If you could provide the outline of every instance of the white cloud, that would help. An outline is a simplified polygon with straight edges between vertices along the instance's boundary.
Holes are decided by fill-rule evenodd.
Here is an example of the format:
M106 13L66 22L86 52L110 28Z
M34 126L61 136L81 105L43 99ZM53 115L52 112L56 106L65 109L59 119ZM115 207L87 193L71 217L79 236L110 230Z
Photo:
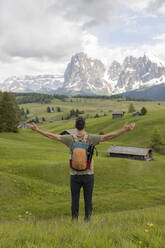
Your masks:
M105 0L101 1L93 0L88 1L84 0L75 1L73 0L63 0L59 1L55 0L40 0L36 1L28 0L19 0L15 1L11 0L1 0L0 5L0 32L1 36L0 45L0 50L1 60L6 55L5 59L16 56L28 58L36 57L37 58L47 57L51 59L58 59L60 60L81 49L81 40L84 32L84 28L87 28L92 25L97 25L109 21L114 5L112 0Z
M151 13L157 12L157 11L161 12L165 12L165 1L163 0L140 0L136 1L132 0L119 0L120 2L121 3L127 7L128 8L133 10L134 11L145 11Z
M147 8L149 12L154 13L152 12L158 11L162 11L163 13L165 5L165 1L163 0L151 0L149 3L148 8Z
M0 69L2 78L12 75L47 73L63 73L71 56L78 52L83 51L91 57L101 59L107 66L115 59L121 62L124 57L133 53L135 54L144 53L144 49L153 51L160 57L165 59L164 53L165 49L163 44L158 44L151 46L144 46L134 47L129 46L119 47L110 45L108 46L101 46L97 37L91 34L91 27L99 28L102 25L111 23L113 19L113 25L115 30L115 23L114 19L120 22L126 21L128 25L138 22L139 18L139 13L134 15L130 14L126 20L122 19L120 13L115 13L117 3L119 7L123 6L136 12L142 11L146 11L146 15L155 15L147 12L149 8L154 11L163 9L162 1L158 0L157 5L151 0L140 0L136 1L130 0L120 0L116 1L110 0L104 0L100 1L96 0L35 0L0 0ZM161 35L154 38L157 42L164 40Z
M1 35L0 48L1 60L5 54L6 55L6 59L11 57L40 58L47 57L51 59L57 59L59 60L65 58L73 52L78 51L81 47L81 42L82 30L80 26L75 23L70 22L66 21L63 17L59 15L53 17L46 12L45 12L44 8L38 9L41 5L36 5L31 1L23 1L25 3L24 10L22 9L22 0L17 0L17 2L6 0L6 2L0 10ZM11 13L7 10L11 8ZM5 15L9 12L8 16Z
M122 4L126 6L126 7L135 11L140 11L145 10L148 6L151 0L140 0L136 1L132 0L119 0Z
M153 37L153 40L157 40L164 41L165 43L165 33L164 33L162 34L161 34L157 36Z
M86 36L84 36L84 43L83 41L84 50L90 57L100 59L107 66L108 66L115 60L119 61L118 62L122 63L125 57L128 56L137 56L135 57L143 56L145 53L152 54L157 57L165 61L165 43L159 43L152 45L148 45L130 46L118 47L120 46L107 47L103 47L99 44L98 40L95 36L86 34Z
M84 27L99 25L109 21L112 17L112 14L114 10L117 3L115 1L111 0L104 0L100 1L96 0L77 0L79 1L71 0L61 0L59 1L55 0L51 2L53 3L50 7L50 9L53 14L58 12L63 15L66 19L82 23Z

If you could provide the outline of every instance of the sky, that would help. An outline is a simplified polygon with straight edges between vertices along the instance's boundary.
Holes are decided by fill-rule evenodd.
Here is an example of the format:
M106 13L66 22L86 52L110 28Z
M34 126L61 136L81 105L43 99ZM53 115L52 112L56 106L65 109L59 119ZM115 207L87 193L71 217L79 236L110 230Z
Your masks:
M100 59L107 67L115 60L122 62L125 57L130 55L137 56L142 56L146 53L150 53L165 61L165 0L75 0L0 0L0 81L11 76L20 76L26 74L63 74L72 56L80 52L84 52L90 57Z

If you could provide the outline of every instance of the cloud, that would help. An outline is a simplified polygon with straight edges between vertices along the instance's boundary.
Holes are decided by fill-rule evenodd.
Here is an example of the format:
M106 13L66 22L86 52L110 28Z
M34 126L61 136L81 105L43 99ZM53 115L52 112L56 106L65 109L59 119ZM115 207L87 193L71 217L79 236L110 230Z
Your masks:
M153 37L153 40L156 40L165 41L165 33L161 34L157 36Z
M96 0L77 0L79 1L71 0L63 0L57 1L55 0L53 4L49 7L50 12L54 14L54 13L58 13L57 12L61 14L67 19L75 22L76 21L80 22L85 28L93 26L97 26L110 21L113 17L113 13L114 13L117 2L116 2L112 0L104 0L100 1Z
M136 1L130 0L119 0L121 4L125 5L128 9L132 9L134 11L141 11L145 10L148 6L148 4L149 4L151 0L140 0Z
M155 1L147 0L140 0L136 1L128 0L101 0L103 1L95 0L35 0L0 0L0 64L1 74L8 75L32 73L62 73L65 69L66 65L69 61L71 56L81 51L86 52L90 57L101 59L107 65L114 59L122 60L124 56L135 50L135 48L128 46L120 47L116 45L112 46L111 36L106 44L102 46L99 42L101 37L102 41L111 29L119 31L114 24L118 23L118 27L125 22L125 33L126 31L126 25L132 29L140 19L139 15L140 11L150 9L157 10L163 8L162 0L158 0L156 6ZM120 33L117 36L117 41L125 38L119 37ZM121 14L127 18L120 18ZM140 45L138 49L143 49ZM158 36L155 40L159 41ZM106 30L103 28L106 24ZM159 51L158 47L155 51ZM119 13L121 9L123 12ZM140 31L136 29L137 33ZM158 53L162 56L160 52Z
M165 1L163 0L140 0L136 1L128 0L119 0L121 4L125 5L128 9L132 9L134 11L143 11L147 13L154 13L158 11L162 11L162 13L165 9L164 7L165 5Z
M0 32L1 36L0 45L0 51L1 59L6 55L5 59L12 57L37 58L43 58L47 57L51 59L62 60L73 52L79 51L81 48L81 38L83 34L83 31L80 26L75 23L70 22L66 21L63 17L58 15L56 16L49 15L44 6L44 1L40 0L36 2L41 4L34 4L35 1L27 0L29 1L21 0L14 1L6 0L5 4L3 0L0 4L0 19L1 27Z
M151 0L149 4L148 3L148 7L147 10L151 13L155 12L162 9L163 6L165 6L165 1L163 0Z
M0 52L1 60L9 60L14 57L31 58L48 58L51 60L55 60L64 61L71 54L78 52L82 49L82 42L84 34L84 31L91 27L100 25L106 22L109 22L112 17L111 13L113 12L115 4L113 0L104 0L100 1L94 0L81 0L77 1L73 0L39 0L35 1L29 0L19 0L15 1L11 0L0 0L0 33L1 37L0 44Z
M87 54L93 58L100 59L105 65L107 67L115 60L116 60L121 63L122 63L126 56L134 56L136 57L143 56L145 53L154 55L159 58L165 61L165 43L159 43L151 45L135 45L137 46L126 45L122 47L116 46L103 47L99 44L98 40L95 36L91 35L86 35L86 38L84 35L84 43L83 41L84 50Z

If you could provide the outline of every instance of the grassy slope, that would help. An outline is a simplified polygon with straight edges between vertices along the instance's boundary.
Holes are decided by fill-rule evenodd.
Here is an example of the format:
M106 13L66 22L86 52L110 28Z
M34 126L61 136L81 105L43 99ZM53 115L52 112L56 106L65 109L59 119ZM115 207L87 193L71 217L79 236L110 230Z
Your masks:
M55 216L59 216L70 215L69 167L68 164L69 155L67 147L62 144L42 136L30 130L23 130L18 134L10 134L2 133L0 137L0 196L1 200L0 211L0 219L18 219L18 215L26 212L27 210L33 213L37 218L51 218ZM98 147L99 157L95 159L95 173L94 213L97 214L114 211L121 211L125 210L143 208L165 204L165 178L164 155L154 154L154 160L150 162L135 161L123 159L116 159L107 157L106 151L110 144L122 144L148 147L151 133L153 126L157 125L161 129L161 134L165 140L164 123L165 125L164 114L163 110L149 112L148 116L136 118L136 128L133 132L129 132L118 138L109 142L101 143ZM124 119L118 120L112 120L109 116L96 119L91 119L87 120L87 132L98 133L102 131L106 133L120 128L127 121L129 122L135 119L128 114ZM42 125L43 129L58 133L63 130L74 126L74 120L69 121L59 122ZM83 212L82 196L81 198L81 215Z
M124 119L118 120L112 120L110 116L94 119L87 119L87 131L90 133L98 133L102 131L106 133L113 131L122 127L126 121L136 121L136 128L133 132L129 132L118 138L98 145L99 157L95 158L95 187L93 200L94 204L94 213L92 221L88 224L84 224L82 220L83 216L83 196L81 196L80 221L78 226L70 221L70 202L69 179L69 168L68 164L69 154L67 147L62 144L42 136L29 130L21 130L18 134L8 133L0 133L0 197L1 201L0 208L0 246L4 248L45 248L49 247L54 248L58 247L73 248L95 247L128 248L163 248L165 242L164 238L165 218L165 177L164 156L159 154L154 154L154 160L149 162L137 161L111 158L107 157L106 151L110 144L119 144L148 147L151 133L154 126L158 127L164 140L165 140L164 120L165 104L162 102L160 106L154 102L142 103L138 102L135 107L139 108L145 105L149 111L148 116L134 118L127 114ZM116 101L110 102L106 100L100 102L91 100L86 102L78 102L79 106L87 109L87 105L90 106L89 113L93 115L101 110L107 113L109 109L114 109L118 110L120 105L120 109L126 110L129 104L126 102L117 103ZM74 127L74 120L68 121L59 121L52 123L46 123L40 127L48 131L59 133L63 130ZM27 106L31 111L31 115L35 117L35 111L41 110L40 115L43 116L43 109L45 109L45 105L39 105L32 104ZM68 110L72 108L74 103L66 102L63 106ZM59 113L53 113L48 119L56 119ZM146 224L152 222L154 226L150 227Z
M30 104L23 104L19 106L22 107L26 110L27 108L31 111L30 112L29 118L35 118L37 115L40 119L44 116L48 122L50 120L54 121L57 120L61 120L62 115L63 117L67 116L67 115L71 109L77 109L85 111L85 115L88 114L91 116L93 116L97 113L102 116L105 112L107 115L109 110L120 110L127 111L128 107L131 102L125 101L116 100L110 101L112 100L98 99L72 99L72 103L70 98L65 100L67 101L64 102L60 100L56 99L54 99L51 104L40 104L36 103ZM159 106L157 102L132 102L138 112L144 105L146 107L148 111L152 110L156 110L165 109L165 102L161 102ZM46 110L48 106L56 108L58 105L62 110L64 112L59 113L55 112L56 113L47 113Z

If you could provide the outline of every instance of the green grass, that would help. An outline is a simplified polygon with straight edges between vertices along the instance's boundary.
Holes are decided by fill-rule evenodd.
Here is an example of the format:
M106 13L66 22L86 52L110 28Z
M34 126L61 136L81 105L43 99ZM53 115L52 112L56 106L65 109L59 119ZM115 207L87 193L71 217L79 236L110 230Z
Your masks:
M110 144L128 145L140 147L149 147L152 130L156 125L159 129L163 140L165 140L165 135L164 102L159 106L155 102L151 102L147 105L150 110L146 116L133 118L130 114L126 114L123 119L116 120L112 120L111 115L105 117L97 118L87 119L87 132L97 134L101 131L105 133L111 132L121 128L126 122L136 121L136 127L134 131L125 133L125 134L111 141L104 142L97 146L99 157L94 157L95 165L95 185L93 197L93 218L91 222L84 224L83 219L84 212L83 197L81 193L80 206L80 223L71 223L70 216L70 206L71 202L69 184L69 150L61 143L42 136L30 130L20 130L19 133L0 133L0 233L1 237L0 242L0 247L17 247L81 247L119 247L132 248L136 247L159 248L164 248L164 228L165 218L164 214L165 206L165 154L154 153L154 159L148 162L123 159L117 159L108 157L106 151ZM66 129L74 127L74 120L67 121L56 121L52 123L47 122L39 126L44 130L57 133ZM107 100L95 101L90 99L90 108L95 112L100 101L100 107L108 109L106 105ZM147 222L154 223L154 227L149 229L149 233L143 232L147 227ZM129 104L125 102L119 103L115 101L110 103L116 105L117 110L121 104ZM63 107L70 109L70 102L65 102ZM144 103L137 102L137 107ZM25 214L28 210L32 215ZM35 104L32 104L31 109L33 110ZM140 240L144 243L138 244ZM83 106L87 109L87 104ZM83 105L79 101L78 104ZM89 229L89 233L85 231Z
M165 240L164 236L165 220L165 207L161 207L157 208L152 208L143 210L129 211L105 214L93 217L90 223L84 223L81 218L78 223L74 222L71 222L70 218L57 218L43 221L39 221L33 216L29 216L29 214L25 214L19 217L20 219L12 223L10 222L4 222L0 224L0 243L2 248L14 248L12 247L21 248L48 248L46 247L57 248L61 247L70 248L95 248L99 248L103 247L108 248L150 248L163 248Z
M71 109L77 109L85 111L85 112L84 116L89 115L89 117L94 117L96 113L103 117L104 113L110 115L112 114L108 111L111 110L122 110L127 112L129 106L132 102L134 106L137 111L139 111L144 106L146 107L148 111L165 109L165 102L160 102L160 105L158 104L159 102L154 102L156 101L150 102L135 102L119 100L97 99L74 99L73 97L72 101L68 98L64 102L60 100L56 99L55 99L49 104L31 103L33 104L21 104L20 107L23 107L26 111L27 107L30 111L30 114L28 115L29 119L36 118L34 117L38 116L40 120L43 116L45 117L47 122L54 121L52 122L61 120L62 116L66 117ZM63 112L59 113L57 112L51 113L47 113L46 110L48 106L53 107L55 108L55 112L57 106L61 108Z

